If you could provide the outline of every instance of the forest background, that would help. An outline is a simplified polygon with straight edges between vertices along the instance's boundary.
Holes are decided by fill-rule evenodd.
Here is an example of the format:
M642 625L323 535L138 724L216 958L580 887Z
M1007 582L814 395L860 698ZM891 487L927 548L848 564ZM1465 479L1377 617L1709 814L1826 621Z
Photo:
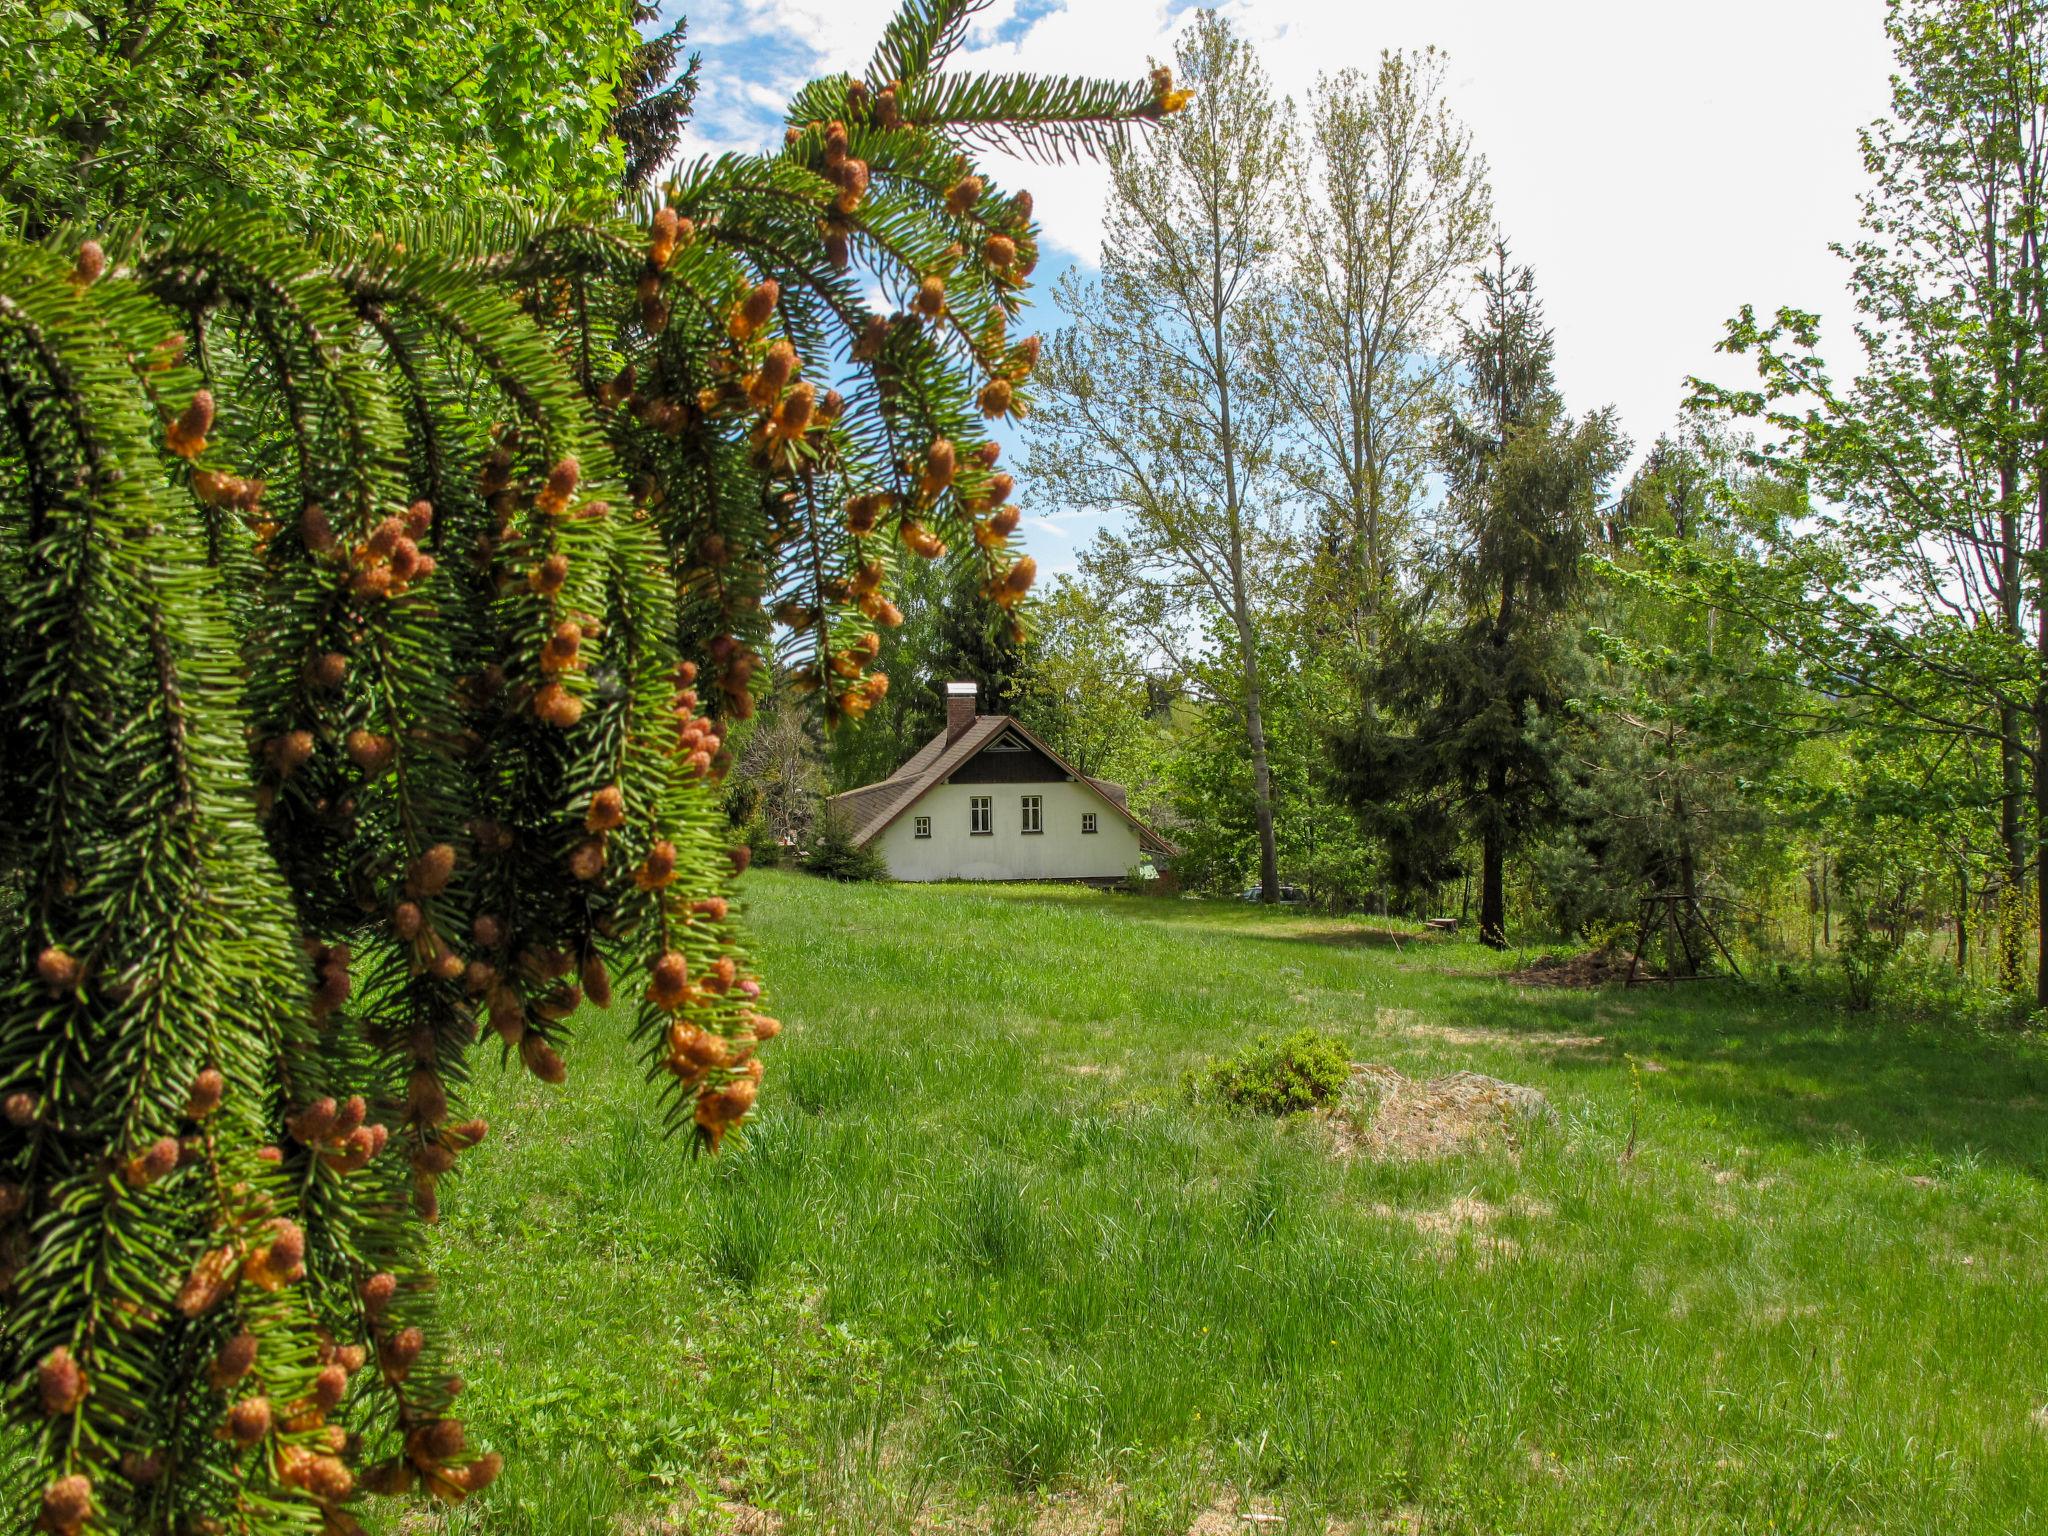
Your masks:
M1090 772L1129 784L1137 807L1182 844L1181 885L1217 893L1292 883L1333 908L1461 917L1489 938L1569 938L1629 947L1654 897L1685 916L1658 961L1687 970L1721 938L1765 965L1820 971L1867 1007L1883 974L1952 1005L2031 1006L2041 991L2043 657L2039 227L2043 20L2036 7L1898 4L1864 19L1895 57L1889 108L1851 141L1863 167L1856 215L1827 252L1844 292L1829 313L1740 306L1696 376L1673 388L1665 428L1631 435L1600 397L1566 400L1539 274L1520 260L1485 146L1463 116L1451 60L1426 47L1324 74L1303 97L1282 97L1241 25L1203 12L1178 36L1176 69L1198 94L1189 115L1111 159L1098 262L1059 274L1042 396L1018 430L1024 502L1045 544L1094 526L1041 601L1030 645L1011 645L935 567L923 571L881 661L904 682L859 731L826 746L789 719L762 732L734 800L762 848L807 839L817 794L882 778L937 726L939 680L969 676Z

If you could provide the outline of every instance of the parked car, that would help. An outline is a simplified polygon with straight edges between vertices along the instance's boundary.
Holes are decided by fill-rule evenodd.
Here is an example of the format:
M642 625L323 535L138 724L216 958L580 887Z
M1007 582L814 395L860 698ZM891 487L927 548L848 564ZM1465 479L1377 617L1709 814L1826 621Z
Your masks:
M1283 883L1278 888L1278 901L1283 904L1294 903L1303 903L1307 901L1307 895L1300 887ZM1248 903L1260 903L1263 898L1263 885L1255 885L1242 892L1241 901Z

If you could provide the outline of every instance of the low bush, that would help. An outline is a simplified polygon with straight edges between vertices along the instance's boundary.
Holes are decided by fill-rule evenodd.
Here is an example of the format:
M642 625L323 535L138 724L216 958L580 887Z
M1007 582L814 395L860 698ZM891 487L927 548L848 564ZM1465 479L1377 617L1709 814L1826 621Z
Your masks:
M812 874L843 881L871 881L887 879L887 862L877 848L857 844L854 840L852 823L843 814L828 810L814 823L811 848L804 861L804 868Z
M789 851L763 818L756 817L745 824L744 833L750 856L750 868L775 868L784 865Z
M1854 920L1837 949L1847 991L1847 1006L1851 1012L1869 1012L1874 1008L1879 987L1886 971L1899 952L1899 942L1888 932L1867 921Z
M1228 1059L1213 1058L1193 1075L1192 1087L1196 1096L1221 1101L1262 1114L1284 1115L1312 1109L1333 1102L1342 1092L1351 1075L1348 1054L1340 1039L1306 1027L1283 1038L1262 1034Z

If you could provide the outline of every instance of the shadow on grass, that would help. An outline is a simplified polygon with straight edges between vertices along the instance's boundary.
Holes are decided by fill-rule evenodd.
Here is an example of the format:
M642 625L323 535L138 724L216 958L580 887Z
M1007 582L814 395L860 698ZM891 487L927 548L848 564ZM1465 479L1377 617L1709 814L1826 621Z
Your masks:
M1087 907L1122 921L1146 922L1177 928L1199 928L1238 938L1348 946L1398 947L1453 943L1454 937L1420 928L1403 928L1382 920L1369 924L1296 906L1265 906L1225 899L1196 899L1105 891L1082 885L967 881L923 884L916 887L958 893L1013 907L1034 907L1065 912Z
M1431 1022L1491 1032L1511 1045L1517 1036L1547 1036L1570 1030L1605 1036L1605 1050L1549 1052L1548 1066L1560 1075L1611 1084L1625 1054L1656 1063L1650 1091L1754 1128L1750 1136L1810 1150L1853 1143L1877 1161L1908 1162L1930 1156L1990 1159L2034 1178L2048 1178L2048 1047L2038 1036L2003 1036L1884 1015L1849 1016L1824 997L1791 995L1733 982L1530 993L1484 975L1453 977Z
M1398 952L1413 949L1441 949L1455 942L1437 934L1383 927L1356 927L1349 926L1296 932L1253 932L1242 936L1263 942L1309 943L1325 947L1390 949Z

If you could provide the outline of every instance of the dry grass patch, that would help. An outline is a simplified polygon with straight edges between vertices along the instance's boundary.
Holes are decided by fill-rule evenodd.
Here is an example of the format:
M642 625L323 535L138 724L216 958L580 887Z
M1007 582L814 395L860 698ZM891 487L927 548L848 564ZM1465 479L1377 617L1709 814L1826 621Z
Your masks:
M1376 1011L1375 1021L1377 1028L1415 1038L1459 1046L1498 1046L1546 1050L1591 1050L1607 1045L1606 1036L1587 1034L1550 1034L1477 1027L1446 1026L1425 1021L1414 1009L1382 1008Z
M1439 1209L1415 1209L1376 1204L1368 1209L1379 1219L1402 1222L1426 1239L1435 1257L1446 1264L1458 1256L1463 1244L1469 1240L1476 1260L1483 1266L1495 1258L1515 1258L1521 1253L1521 1246L1515 1239L1492 1229L1505 1218L1542 1219L1552 1215L1552 1208L1545 1203L1517 1195L1503 1206L1470 1195L1458 1197Z
M1351 1080L1331 1120L1340 1154L1409 1161L1430 1160L1488 1147L1517 1150L1526 1123L1553 1114L1546 1097L1534 1089L1465 1070L1422 1082L1380 1064L1362 1063L1353 1065Z

